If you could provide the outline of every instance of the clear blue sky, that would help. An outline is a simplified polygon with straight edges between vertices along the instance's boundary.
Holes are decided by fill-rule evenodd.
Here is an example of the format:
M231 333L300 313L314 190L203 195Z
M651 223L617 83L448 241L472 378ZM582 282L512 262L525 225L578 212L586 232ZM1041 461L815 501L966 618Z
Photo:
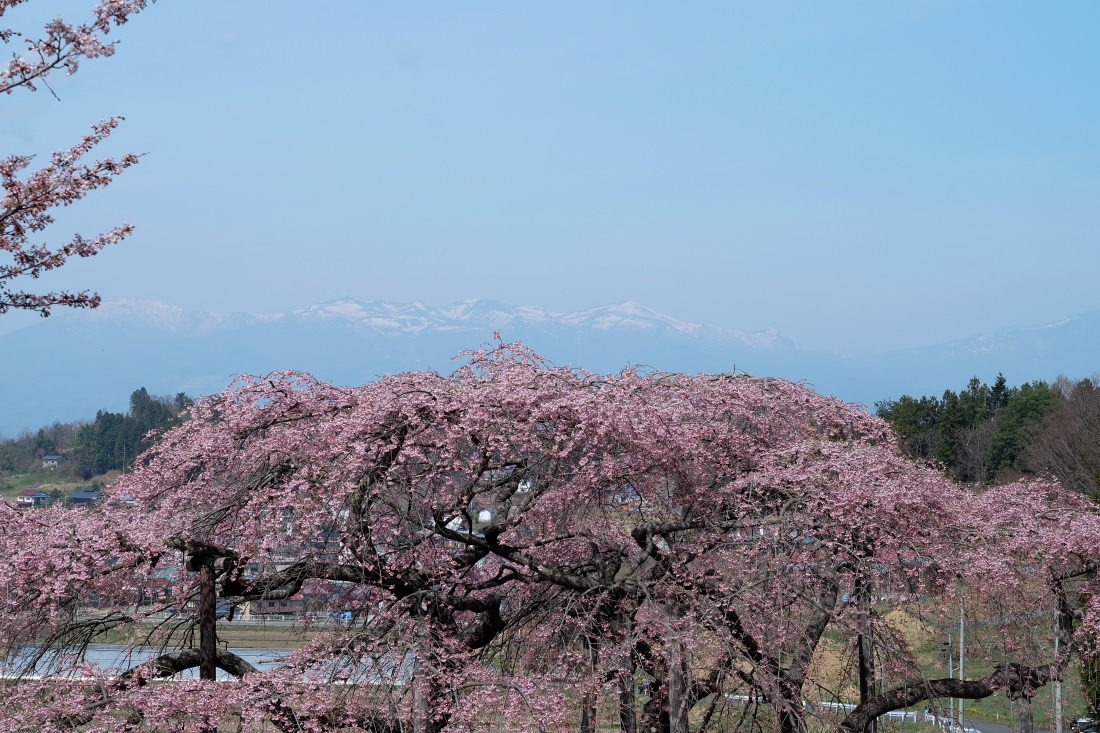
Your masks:
M1094 2L564 2L386 3L351 0L299 3L246 0L162 0L119 31L120 52L51 82L60 97L21 93L0 100L2 152L41 154L70 145L101 116L125 115L112 149L148 153L141 164L105 191L66 211L54 238L76 229L89 234L126 220L138 227L133 239L39 284L98 289L105 298L152 298L196 310L281 311L342 297L439 303L480 296L565 311L632 299L684 320L751 330L773 326L805 348L855 350L932 343L1017 324L1043 323L1100 307L1100 5ZM58 14L80 18L93 0L34 0L4 20ZM24 322L5 315L5 328Z

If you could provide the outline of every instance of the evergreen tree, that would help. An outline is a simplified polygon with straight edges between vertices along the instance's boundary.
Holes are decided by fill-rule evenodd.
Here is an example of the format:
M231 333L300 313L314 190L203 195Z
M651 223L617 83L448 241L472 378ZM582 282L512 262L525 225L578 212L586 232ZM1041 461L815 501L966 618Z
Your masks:
M962 481L983 483L993 478L998 471L1008 468L1024 469L1023 447L1026 442L1025 432L1051 410L1061 398L1059 389L1044 382L1034 382L1017 388L1009 387L1005 376L999 373L993 385L989 386L975 376L970 379L965 389L957 393L947 389L941 398L903 396L896 400L885 400L877 403L877 414L889 422L898 436L902 449L911 457L936 460L953 476Z
M918 399L904 395L897 400L886 400L876 403L877 415L888 421L899 437L903 450L912 457L930 459L936 456L939 444L938 434L936 428L942 408L940 401L934 397L922 397Z
M993 386L990 391L989 408L987 416L991 418L1001 409L1006 405L1013 391L1008 387L1006 379L1002 373L998 373L997 377Z
M992 415L989 408L991 388L983 383L975 375L969 382L966 390L959 394L959 408L962 427L971 428L988 419Z
M1039 423L1059 398L1056 391L1046 382L1036 381L1022 386L1009 397L1003 409L998 412L996 418L996 427L991 440L989 458L990 469L995 472L1008 468L1023 469L1022 456L1024 433L1031 426Z
M190 404L190 400L181 392L173 398L152 397L144 387L131 393L129 411L126 415L104 411L97 412L95 421L83 427L78 436L78 453L82 477L86 478L112 470L124 470L132 464L135 458L151 446L150 432L162 430L174 424L181 409L179 405Z
M942 400L942 408L936 428L939 438L939 445L936 457L950 472L954 473L960 441L960 432L964 428L963 415L958 395L950 390L945 390Z

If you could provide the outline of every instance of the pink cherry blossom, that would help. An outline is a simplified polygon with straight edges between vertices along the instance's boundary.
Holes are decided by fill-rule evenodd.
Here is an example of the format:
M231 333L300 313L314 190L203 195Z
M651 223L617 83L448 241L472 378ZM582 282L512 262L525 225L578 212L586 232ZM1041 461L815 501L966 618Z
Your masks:
M688 718L724 725L744 714L763 715L778 731L803 731L809 715L851 732L882 712L940 697L1004 694L1023 703L1064 668L1073 644L1096 638L1098 608L1070 600L1093 597L1100 522L1090 504L1044 479L974 491L902 456L885 424L862 410L785 381L738 375L640 373L598 375L551 366L521 345L497 345L469 353L455 374L404 373L358 387L333 386L293 372L241 378L224 393L197 402L188 421L165 435L112 490L133 500L92 510L8 511L0 636L10 646L30 642L48 679L0 688L13 730L109 727L124 718L155 728L189 730L265 722L283 730L487 730L507 719L509 730L590 730L609 722L628 730L684 731ZM196 600L198 574L184 569L184 557L215 559L217 592L239 609L298 597L306 605L309 640L276 669L259 673L224 650L216 660L237 682L147 682L199 664L192 616L159 614ZM962 603L971 619L996 619L998 643L970 650L999 662L990 676L965 681L926 677L919 656L887 616L895 609L934 628L953 623ZM142 642L165 649L163 657L122 675L80 665L79 647L101 629L142 621ZM1061 654L1033 633L1037 616L1058 608ZM825 646L847 662L847 692L819 664ZM860 707L840 715L802 703L839 697ZM149 601L154 578L172 577L173 595ZM34 705L46 684L54 704Z

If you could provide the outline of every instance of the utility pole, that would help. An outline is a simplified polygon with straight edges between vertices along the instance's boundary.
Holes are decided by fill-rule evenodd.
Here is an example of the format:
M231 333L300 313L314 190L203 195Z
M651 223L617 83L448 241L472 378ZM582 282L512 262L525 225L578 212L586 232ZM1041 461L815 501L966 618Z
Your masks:
M954 676L953 637L952 632L948 632L947 637L947 641L943 644L943 648L947 655L948 669L948 678L953 680ZM949 710L954 716L954 710L955 698L949 698Z
M962 605L960 605L959 640L959 677L960 681L965 680L965 674L964 670L965 664L965 613ZM959 698L958 719L960 728L963 727L964 709L964 698Z
M1061 681L1060 676L1054 680L1053 691L1054 698L1053 703L1053 729L1054 733L1063 733L1063 721ZM1060 646L1060 639L1062 632L1062 621L1060 609L1056 604L1054 615L1055 622L1054 645L1054 653L1055 661L1059 662Z

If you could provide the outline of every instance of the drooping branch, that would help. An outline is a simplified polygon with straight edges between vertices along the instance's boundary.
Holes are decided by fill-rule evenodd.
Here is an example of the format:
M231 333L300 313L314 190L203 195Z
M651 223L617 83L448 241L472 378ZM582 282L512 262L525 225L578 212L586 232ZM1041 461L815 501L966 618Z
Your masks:
M200 663L200 651L196 649L186 649L161 655L121 674L119 678L125 680L135 677L147 676L154 679L170 677L190 669L198 667ZM258 672L257 668L241 657L224 649L218 649L216 657L216 667L237 678Z
M869 723L887 713L905 708L926 700L953 697L975 700L989 697L1002 690L1006 691L1009 696L1032 696L1036 690L1047 684L1054 676L1052 667L1033 668L1023 665L1007 663L997 663L994 672L986 677L976 680L941 679L915 682L898 687L872 698L859 705L841 721L841 728L849 733L860 733Z
M64 714L55 720L66 728L77 729L91 722L97 712L113 703L117 694L136 684L140 687L146 685L151 679L164 679L200 666L200 651L195 649L187 649L165 654L125 671L107 685L103 686L101 697L84 705L78 712ZM258 671L252 664L237 655L221 649L217 653L216 667L238 678Z

